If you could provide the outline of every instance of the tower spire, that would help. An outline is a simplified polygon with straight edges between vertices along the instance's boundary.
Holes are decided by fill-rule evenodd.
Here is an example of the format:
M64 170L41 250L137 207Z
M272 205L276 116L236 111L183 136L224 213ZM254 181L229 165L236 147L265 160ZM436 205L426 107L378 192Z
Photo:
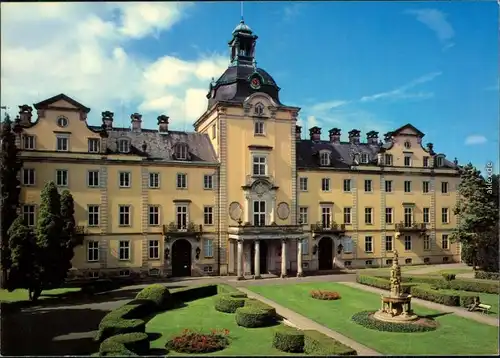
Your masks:
M244 22L244 6L243 1L240 1L240 9L241 21Z

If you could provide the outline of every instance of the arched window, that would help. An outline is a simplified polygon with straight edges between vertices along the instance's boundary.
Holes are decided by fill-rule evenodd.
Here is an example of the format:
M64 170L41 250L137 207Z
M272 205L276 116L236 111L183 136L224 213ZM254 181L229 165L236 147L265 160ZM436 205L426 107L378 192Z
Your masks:
M57 118L57 125L62 128L67 127L68 123L68 119L66 117L62 116L61 116Z
M188 148L187 144L183 143L180 143L176 145L174 151L175 159L180 160L187 160L188 158Z
M264 114L264 105L260 102L255 105L255 110L254 112L256 116L263 116Z
M130 152L130 140L125 138L124 138L118 140L118 151L121 153L126 153Z

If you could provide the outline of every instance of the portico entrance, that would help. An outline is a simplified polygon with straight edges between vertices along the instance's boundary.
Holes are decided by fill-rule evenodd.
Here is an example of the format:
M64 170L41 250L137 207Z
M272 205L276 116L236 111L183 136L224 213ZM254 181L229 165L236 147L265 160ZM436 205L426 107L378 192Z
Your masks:
M320 239L318 247L318 270L333 270L333 241L331 237L324 237Z
M253 259L251 261L251 273L252 275L256 275L256 271L257 272L261 274L267 274L268 272L268 267L267 263L268 257L268 245L266 241L261 239L260 243L259 258L260 263L259 268L259 270L255 270L255 260ZM251 245L251 258L255 257L255 245Z

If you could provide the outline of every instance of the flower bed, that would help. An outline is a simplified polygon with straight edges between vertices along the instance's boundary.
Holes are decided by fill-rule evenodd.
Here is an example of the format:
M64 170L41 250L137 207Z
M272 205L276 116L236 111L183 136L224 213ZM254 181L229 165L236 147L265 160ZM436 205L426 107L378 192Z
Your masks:
M316 290L312 290L310 293L311 297L315 299L324 300L337 300L341 298L340 294L339 293L334 291Z
M166 347L169 350L173 350L179 353L209 353L219 351L225 348L229 345L229 330L225 329L219 330L213 328L209 334L205 333L184 329L180 335L174 337L167 342Z

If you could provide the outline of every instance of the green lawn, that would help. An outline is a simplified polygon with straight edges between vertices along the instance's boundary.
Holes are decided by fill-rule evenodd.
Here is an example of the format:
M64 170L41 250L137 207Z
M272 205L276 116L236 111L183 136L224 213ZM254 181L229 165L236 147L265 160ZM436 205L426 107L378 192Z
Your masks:
M146 327L146 333L161 334L159 338L151 342L151 349L164 349L166 342L173 336L180 334L183 329L188 329L199 330L209 333L211 329L229 329L231 343L226 349L216 352L202 355L260 356L287 355L293 355L276 350L272 346L273 330L277 327L257 328L251 329L240 327L235 323L235 314L228 314L219 312L214 309L213 297L208 297L191 302L187 302L187 307L164 312L157 315L149 321ZM182 354L172 351L168 355L182 355L186 356L190 354Z
M28 301L29 297L28 290L22 289L18 289L11 292L4 289L0 289L0 302ZM50 298L70 292L75 292L80 290L80 288L59 288L57 289L47 290L42 292L42 294L39 299L45 299Z
M477 322L451 314L446 314L434 317L441 325L436 331L421 333L399 333L381 332L365 328L351 321L351 316L357 312L367 310L377 310L380 306L380 295L355 289L341 284L329 283L306 283L296 285L264 286L249 286L248 289L311 319L319 323L385 355L465 355L498 354L498 327L481 324ZM342 297L339 301L321 301L310 298L309 293L313 289L320 289L338 291ZM441 314L439 312L413 305L416 313L420 315Z

